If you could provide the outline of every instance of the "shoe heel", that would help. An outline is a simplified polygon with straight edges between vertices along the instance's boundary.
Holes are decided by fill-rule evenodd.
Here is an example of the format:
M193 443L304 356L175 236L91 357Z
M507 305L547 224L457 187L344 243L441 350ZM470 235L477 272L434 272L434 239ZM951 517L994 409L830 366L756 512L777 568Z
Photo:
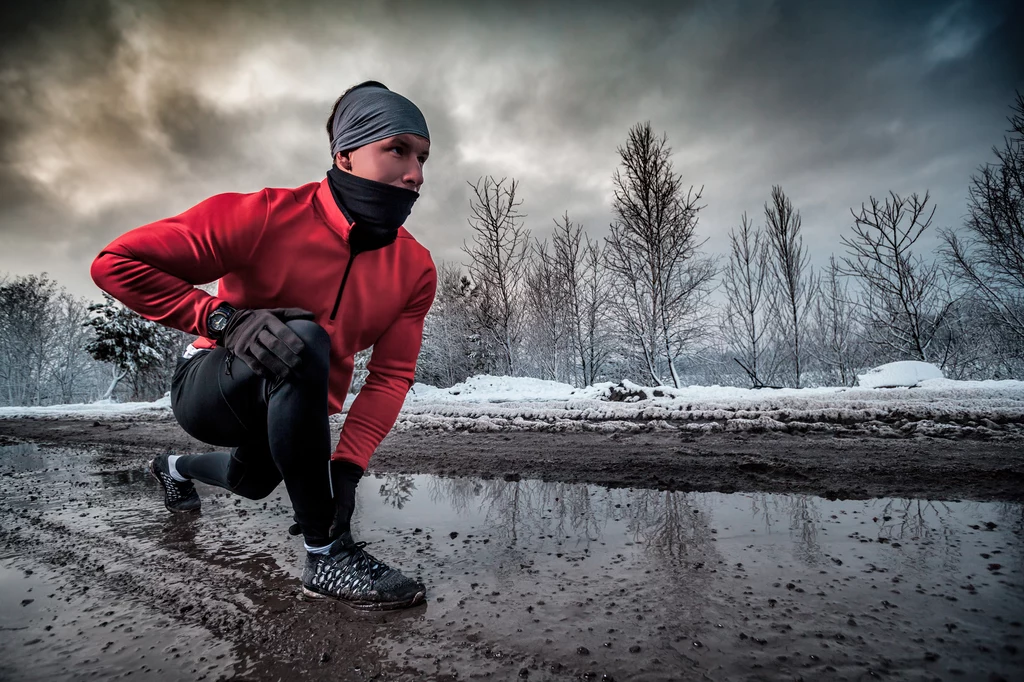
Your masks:
M328 598L324 595L311 590L304 586L302 586L301 591L303 596L312 599L322 600Z

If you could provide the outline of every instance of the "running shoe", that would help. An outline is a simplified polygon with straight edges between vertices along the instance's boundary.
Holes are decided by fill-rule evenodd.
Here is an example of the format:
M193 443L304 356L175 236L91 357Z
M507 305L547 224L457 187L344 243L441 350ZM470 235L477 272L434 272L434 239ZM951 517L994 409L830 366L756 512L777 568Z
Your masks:
M407 577L365 551L366 542L354 542L350 533L343 533L331 546L328 554L307 553L302 579L304 595L316 599L328 597L336 599L355 609L366 610L388 610L412 607L424 601L426 589L423 584Z
M149 462L149 469L154 478L160 483L164 490L164 503L166 508L173 512L196 512L200 509L201 501L191 479L183 482L174 479L169 472L168 455L163 453Z

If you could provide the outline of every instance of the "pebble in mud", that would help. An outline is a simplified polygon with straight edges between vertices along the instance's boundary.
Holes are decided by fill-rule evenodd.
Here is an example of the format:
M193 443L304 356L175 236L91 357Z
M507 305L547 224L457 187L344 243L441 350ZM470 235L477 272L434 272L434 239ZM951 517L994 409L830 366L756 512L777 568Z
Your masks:
M583 646L579 646L576 650L577 654L585 656L590 655L590 652L588 648Z

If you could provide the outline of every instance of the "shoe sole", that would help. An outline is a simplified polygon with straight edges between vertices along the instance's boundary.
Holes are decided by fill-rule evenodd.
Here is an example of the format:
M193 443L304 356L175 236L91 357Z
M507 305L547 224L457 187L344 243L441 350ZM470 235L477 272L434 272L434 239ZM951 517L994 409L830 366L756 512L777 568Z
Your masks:
M348 600L324 594L311 590L305 586L302 586L302 594L310 599L323 600L330 599L341 603L355 610L364 611L380 611L404 609L413 607L425 602L425 591L419 591L412 597L406 600L390 602L360 602Z
M150 475L157 481L164 493L164 505L167 510L173 513L182 514L193 514L201 511L201 504L192 509L176 509L167 504L167 492L163 482L160 478L155 470L155 459L149 461L148 468Z

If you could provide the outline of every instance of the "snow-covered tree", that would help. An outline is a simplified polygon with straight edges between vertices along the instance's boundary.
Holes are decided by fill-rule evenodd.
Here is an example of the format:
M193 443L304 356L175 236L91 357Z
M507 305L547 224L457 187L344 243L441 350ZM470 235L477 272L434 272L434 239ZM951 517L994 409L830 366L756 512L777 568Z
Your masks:
M104 302L89 305L91 317L86 324L94 330L95 337L85 348L95 360L108 363L112 366L111 382L103 397L109 399L120 381L126 378L135 379L147 371L159 367L166 362L168 348L175 345L180 337L177 332L142 317L121 304L108 294L104 293Z
M36 405L50 402L47 389L48 367L54 322L54 310L53 301L58 292L56 283L44 273L0 281L0 384L4 389L3 399L7 405Z
M90 387L86 384L93 360L85 349L92 338L92 328L88 326L89 312L88 300L71 295L65 291L61 291L54 300L54 328L50 346L51 358L49 374L54 383L55 402L70 403L88 399Z
M485 373L491 371L490 354L481 352L482 336L474 330L472 311L474 290L470 279L462 273L458 265L448 261L440 261L437 265L438 284L435 300L425 320L423 341L417 367L417 381L437 386L448 387L465 380L476 372Z

